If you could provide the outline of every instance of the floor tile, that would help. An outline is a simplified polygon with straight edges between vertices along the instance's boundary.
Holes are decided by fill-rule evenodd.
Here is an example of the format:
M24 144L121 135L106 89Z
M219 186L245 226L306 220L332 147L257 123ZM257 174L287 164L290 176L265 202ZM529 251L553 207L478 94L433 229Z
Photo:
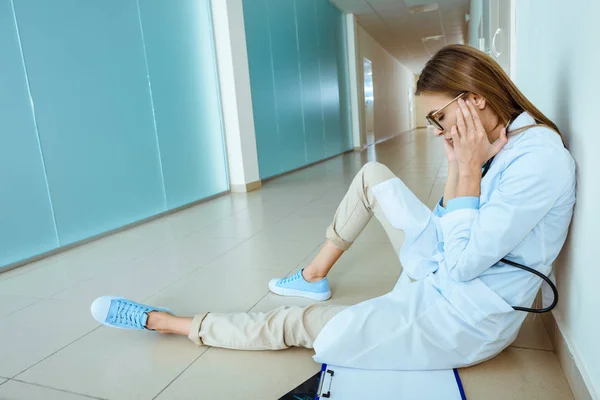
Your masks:
M36 302L41 301L40 298L29 297L14 295L8 295L0 294L0 317L7 315L22 309Z
M69 300L89 305L98 297L108 295L127 297L135 301L141 301L196 270L199 267L154 263L125 264L121 269L111 271L80 283L74 285L51 296L55 298Z
M320 365L312 360L313 350L295 348L279 351L236 351L211 348L188 369L159 396L158 400L173 399L197 399L200 393L205 399L253 399L258 400L277 399L319 371Z
M178 315L189 316L202 312L242 312L247 311L265 296L268 292L268 283L270 279L286 275L278 271L258 270L202 268L147 299L146 302L151 304L168 307Z
M147 230L160 236L158 238L171 238L178 239L186 236L212 223L219 221L247 208L249 201L245 195L239 196L236 194L219 197L165 216L129 230L132 234L148 234Z
M0 283L4 280L10 279L23 274L26 273L30 272L40 267L40 265L36 263L33 263L25 265L19 267L8 270L7 270L3 272L0 270Z
M276 200L271 201L265 201L261 203L240 211L233 215L233 217L249 220L249 222L260 223L265 227L273 225L294 212L298 207L280 202Z
M326 229L331 222L331 218L324 218L286 217L274 225L267 228L255 236L262 237L275 241L298 241L314 243L316 245L322 242L325 238Z
M166 244L174 241L175 237L166 232L157 230L143 229L137 229L133 231L128 230L111 235L92 242L81 248L81 255L87 259L109 262L127 262L156 249Z
M0 378L0 385L5 384L3 383L7 382L7 379L5 378Z
M339 204L343 197L342 197L338 200L337 198L335 202L330 201L326 203L322 201L321 202L322 198L317 199L314 201L300 208L289 216L294 217L322 218L333 220L336 211Z
M64 391L39 386L17 381L10 381L1 386L0 387L0 398L8 400L79 400L90 399L90 397L71 393Z
M0 376L12 377L89 332L98 326L89 311L89 304L85 304L55 299L45 299L13 314L0 318L0 369Z
M217 258L247 240L243 238L207 238L194 233L186 237L164 246L156 250L134 260L133 263L147 265L161 265L167 267L177 266L198 267L206 265Z
M44 268L40 268L25 274L19 275L7 280L0 281L0 293L36 297L47 297L63 290L81 281L81 278L67 273L63 274L50 266Z
M549 336L545 328L541 315L529 314L526 319L519 332L517 339L513 342L511 346L515 347L551 351L554 349Z
M269 225L269 223L250 214L246 214L242 212L243 214L236 214L225 218L219 221L211 223L204 227L194 233L195 236L201 238L242 238L247 239L259 232Z
M316 249L321 248L321 242L315 245L314 241L306 242L275 241L259 235L249 239L207 265L206 268L218 268L261 269L279 271L286 274L296 267Z
M573 399L569 386L554 352L513 348L508 348L498 356L491 360L476 366L458 370L465 390L466 397L470 400L564 400Z
M151 399L175 378L207 348L196 347L188 338L182 336L162 335L157 333L144 331L129 331L102 327L48 358L16 378L33 383L55 387L74 392L110 399Z
M76 247L71 249L65 250L54 255L46 257L41 259L4 272L0 272L0 282L7 279L11 279L17 276L27 273L31 272L40 268L46 267L54 264L65 259L70 259L74 257L82 251L82 247Z
M122 268L123 264L113 263L100 260L94 259L80 252L68 257L63 257L43 267L38 268L30 272L6 280L0 281L0 293L42 298L50 296L89 279L102 273Z

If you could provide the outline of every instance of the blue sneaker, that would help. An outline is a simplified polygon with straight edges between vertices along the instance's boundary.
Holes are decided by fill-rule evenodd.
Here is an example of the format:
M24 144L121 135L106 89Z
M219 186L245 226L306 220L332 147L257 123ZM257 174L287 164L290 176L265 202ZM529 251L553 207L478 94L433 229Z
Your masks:
M325 278L317 282L312 283L305 280L302 275L302 269L296 273L288 277L279 279L272 279L269 283L269 289L274 293L283 296L290 296L303 297L321 301L328 300L331 296L330 287L327 278Z
M150 306L134 302L125 298L109 296L104 296L96 299L91 306L91 312L95 320L104 325L115 328L126 329L147 330L146 325L149 312L156 311L172 313L169 309Z

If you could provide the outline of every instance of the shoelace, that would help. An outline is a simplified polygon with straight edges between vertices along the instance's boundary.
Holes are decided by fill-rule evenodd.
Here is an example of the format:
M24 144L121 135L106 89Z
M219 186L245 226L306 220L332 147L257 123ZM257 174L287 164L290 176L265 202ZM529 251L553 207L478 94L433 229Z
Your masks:
M290 282L297 279L301 276L302 272L303 271L300 271L293 275L282 279L281 281L282 285L284 283Z
M115 317L116 321L122 324L127 324L136 327L140 327L141 315L145 312L145 308L134 304L120 301L119 300Z

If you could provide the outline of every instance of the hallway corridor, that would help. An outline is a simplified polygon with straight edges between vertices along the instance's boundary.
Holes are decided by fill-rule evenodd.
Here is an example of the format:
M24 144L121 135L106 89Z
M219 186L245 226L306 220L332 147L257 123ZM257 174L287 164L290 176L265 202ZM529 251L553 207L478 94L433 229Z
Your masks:
M247 310L264 311L279 305L310 304L310 300L279 297L268 292L268 279L294 273L314 256L324 237L324 231L355 173L366 161L375 160L388 166L431 208L442 195L447 171L442 143L424 128L401 135L358 153L349 153L264 183L263 189L245 194L228 194L187 209L0 275L0 398L37 399L246 399L269 400L278 398L317 372L321 367L312 360L312 351L298 348L277 352L247 352L195 347L187 339L135 331L125 332L98 326L88 312L91 301L99 295L121 295L139 301L168 307L180 315L203 311L225 312ZM459 371L469 400L563 400L573 398L540 317L528 319L515 343L498 357L483 364ZM387 293L394 285L402 268L380 225L374 220L331 272L332 304L352 304Z

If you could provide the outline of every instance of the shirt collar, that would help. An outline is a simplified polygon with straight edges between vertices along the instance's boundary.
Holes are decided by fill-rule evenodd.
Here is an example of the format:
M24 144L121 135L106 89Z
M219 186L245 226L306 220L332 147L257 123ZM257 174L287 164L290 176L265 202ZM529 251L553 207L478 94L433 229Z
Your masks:
M523 112L509 125L508 132L516 130L526 126L536 124L535 120L528 112ZM503 147L506 149L513 147L522 137L522 132L513 136L509 132L508 139L508 143Z

